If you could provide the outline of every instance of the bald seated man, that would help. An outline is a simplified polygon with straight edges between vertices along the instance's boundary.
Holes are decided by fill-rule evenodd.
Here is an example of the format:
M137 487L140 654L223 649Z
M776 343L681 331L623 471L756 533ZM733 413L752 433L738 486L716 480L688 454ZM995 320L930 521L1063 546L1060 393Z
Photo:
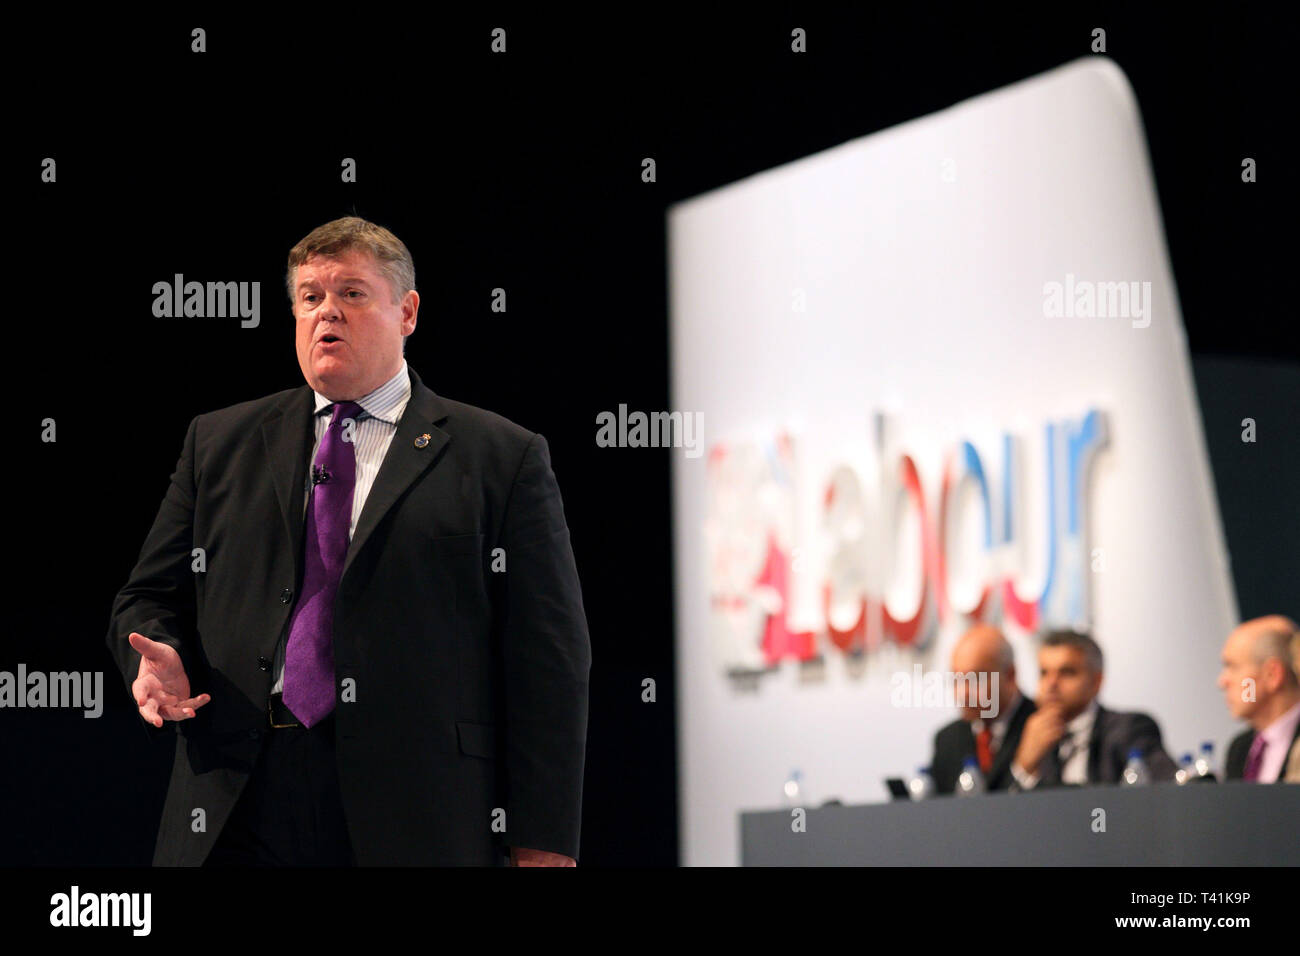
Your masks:
M1235 718L1246 721L1250 726L1230 742L1224 774L1227 779L1269 783L1283 781L1289 753L1300 737L1300 685L1291 655L1291 644L1297 633L1297 623L1281 615L1271 615L1246 621L1231 632L1222 650L1223 667L1218 682L1229 710Z
M973 627L960 638L952 652L951 669L956 674L987 674L985 687L992 692L996 675L996 694L987 699L992 706L982 708L978 699L971 699L969 682L957 680L958 703L961 716L936 733L930 771L938 794L953 794L966 757L974 756L979 761L987 790L1006 790L1012 779L1009 768L1027 718L1035 709L1035 702L1021 694L1017 685L1013 650L1001 632L991 625L981 624Z
M1292 744L1284 774L1283 781L1290 783L1300 783L1300 734L1297 734ZM1292 670L1300 680L1300 629L1296 629L1292 636L1290 644L1290 651Z

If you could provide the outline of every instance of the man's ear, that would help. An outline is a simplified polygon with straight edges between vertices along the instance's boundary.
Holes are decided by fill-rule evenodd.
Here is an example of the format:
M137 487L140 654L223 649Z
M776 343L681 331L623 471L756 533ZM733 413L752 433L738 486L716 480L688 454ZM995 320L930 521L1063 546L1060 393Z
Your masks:
M1271 692L1281 690L1285 683L1283 671L1284 666L1282 661L1274 656L1265 660L1261 668L1261 684Z
M409 336L415 329L417 322L420 299L419 294L414 290L409 290L401 301L403 334Z

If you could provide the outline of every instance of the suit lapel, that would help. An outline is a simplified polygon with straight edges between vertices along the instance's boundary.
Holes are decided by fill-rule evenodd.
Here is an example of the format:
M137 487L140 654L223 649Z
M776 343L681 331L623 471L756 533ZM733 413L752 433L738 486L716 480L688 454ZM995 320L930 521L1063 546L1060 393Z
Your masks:
M348 550L340 580L346 576L357 555L389 510L414 482L440 459L442 451L451 437L434 423L448 417L448 407L436 394L426 387L408 363L411 385L411 395L379 471L367 497ZM417 446L416 439L426 434L430 437L423 447Z
M301 540L305 519L303 504L308 463L315 440L313 424L314 392L305 384L291 395L287 403L269 413L263 421L261 430L275 491L291 546L296 580L301 580L302 547Z
M1278 775L1273 782L1284 782L1286 777L1287 769L1291 752L1294 748L1297 740L1300 740L1300 722L1298 722L1290 742L1286 746L1282 762L1279 767L1278 771ZM1243 773L1244 771L1244 760L1243 762Z

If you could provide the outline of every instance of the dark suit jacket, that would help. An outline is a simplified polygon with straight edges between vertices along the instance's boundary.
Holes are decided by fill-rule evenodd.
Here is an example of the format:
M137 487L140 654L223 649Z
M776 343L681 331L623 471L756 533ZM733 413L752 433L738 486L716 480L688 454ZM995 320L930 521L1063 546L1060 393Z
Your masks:
M1163 748L1158 724L1149 716L1138 712L1113 712L1099 706L1090 736L1087 766L1087 783L1092 784L1114 784L1120 781L1130 750L1136 749L1141 752L1154 782L1173 780L1178 766ZM1051 748L1040 766L1038 788L1061 785L1061 767L1056 748Z
M358 865L496 864L512 845L578 856L591 649L574 557L546 439L490 412L437 396L410 370L412 392L350 542L336 602L333 637L336 680L354 680L355 701L335 705L336 759L349 830ZM115 599L107 640L129 690L140 661L126 639L131 630L172 645L182 657L193 693L212 695L195 717L156 728L140 718L150 736L176 735L175 759L154 855L154 865L199 865L205 859L247 781L268 730L267 704L275 649L289 619L302 574L305 485L313 441L313 391L305 385L192 419L174 475L130 578ZM193 548L206 550L206 572L191 571ZM192 812L203 808L207 832L192 832ZM504 551L505 572L492 570L493 550Z
M1243 779L1245 767L1250 747L1256 734L1255 730L1249 728L1233 738L1230 744L1225 765L1225 779L1238 780ZM1288 755L1291 749L1300 738L1300 725L1298 725L1287 751ZM1282 765L1281 776L1285 776L1286 768L1285 759Z
M954 792L966 758L977 756L975 737L970 723L959 718L945 726L936 734L931 769L931 774L937 794L950 794ZM995 755L985 782L987 790L1005 790L1011 782L1010 763L1015 754L1026 719L1036 708L1035 702L1022 694L1016 709L1012 714L1000 747Z

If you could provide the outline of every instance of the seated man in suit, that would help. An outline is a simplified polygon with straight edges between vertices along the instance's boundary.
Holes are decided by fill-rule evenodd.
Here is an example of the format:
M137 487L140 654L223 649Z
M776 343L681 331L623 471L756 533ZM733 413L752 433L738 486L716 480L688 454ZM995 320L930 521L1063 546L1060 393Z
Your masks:
M1227 706L1233 716L1251 724L1229 746L1225 769L1227 779L1272 783L1283 780L1289 752L1300 738L1300 683L1290 658L1290 645L1297 631L1295 622L1279 614L1246 621L1231 632L1222 651L1223 668L1217 683L1224 690Z
M1000 631L988 624L972 627L959 641L952 652L951 667L956 674L981 673L997 676L996 714L983 718L978 700L959 701L962 716L942 728L935 737L931 771L937 794L953 794L965 759L972 755L978 759L988 790L1004 790L1011 781L1009 766L1026 719L1035 709L1035 703L1021 694L1017 686L1012 648Z
M1283 780L1290 783L1300 783L1300 732L1298 732L1293 742L1289 755ZM1300 678L1300 629L1296 629L1293 633L1290 644L1291 663L1293 672Z
M1162 746L1160 732L1154 720L1146 714L1113 712L1101 707L1096 698L1103 679L1103 656L1100 648L1090 636L1070 630L1048 632L1039 649L1040 675L1037 710L1028 718L1011 769L1015 789L1024 790L1060 785L1080 785L1119 782L1131 750L1139 750L1154 781L1172 780L1178 768Z

